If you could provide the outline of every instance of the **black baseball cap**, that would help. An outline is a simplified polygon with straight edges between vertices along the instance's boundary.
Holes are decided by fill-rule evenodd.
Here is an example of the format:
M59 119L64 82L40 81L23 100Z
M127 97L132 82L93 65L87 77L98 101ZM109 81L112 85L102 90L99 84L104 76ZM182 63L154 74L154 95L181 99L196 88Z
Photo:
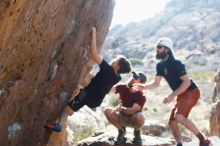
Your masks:
M137 80L140 80L142 82L140 83L145 83L147 79L144 73L142 72L134 72L133 70L132 75L133 73L133 78Z

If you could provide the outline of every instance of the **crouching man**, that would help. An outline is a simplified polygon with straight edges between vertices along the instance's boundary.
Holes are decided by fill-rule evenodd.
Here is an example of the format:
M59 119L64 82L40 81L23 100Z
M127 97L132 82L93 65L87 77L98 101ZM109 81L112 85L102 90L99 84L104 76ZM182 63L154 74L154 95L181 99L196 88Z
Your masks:
M105 113L106 117L110 123L112 123L118 130L118 134L117 139L115 143L117 145L122 144L124 141L124 137L126 133L126 127L133 127L134 129L134 136L133 143L138 145L142 145L142 142L140 128L144 125L145 119L141 112L146 100L145 96L144 96L142 91L135 92L132 92L132 85L135 83L145 83L146 81L146 76L141 72L137 72L139 73L132 72L133 76L131 80L126 84L124 84L118 85L112 88L113 93L119 93L120 100L119 105L115 108L109 108L105 109Z

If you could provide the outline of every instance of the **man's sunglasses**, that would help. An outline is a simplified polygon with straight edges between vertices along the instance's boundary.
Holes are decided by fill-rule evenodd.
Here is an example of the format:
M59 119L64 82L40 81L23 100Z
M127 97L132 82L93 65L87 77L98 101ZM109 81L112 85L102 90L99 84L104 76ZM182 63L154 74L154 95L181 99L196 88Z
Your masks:
M158 49L160 49L164 47L165 46L159 45L155 47Z
M137 75L133 75L133 77L135 80L139 80L139 77Z

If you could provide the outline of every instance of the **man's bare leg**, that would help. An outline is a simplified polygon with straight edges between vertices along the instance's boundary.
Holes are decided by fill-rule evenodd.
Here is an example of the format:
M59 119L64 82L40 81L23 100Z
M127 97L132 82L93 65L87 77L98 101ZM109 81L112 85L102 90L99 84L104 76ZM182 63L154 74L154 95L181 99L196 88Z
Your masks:
M183 125L189 130L196 135L197 134L200 132L194 123L190 120L184 117L183 115L177 114L176 116L176 120Z
M181 134L181 133L178 126L178 122L175 120L173 121L169 121L169 123L168 123L171 129L173 135L175 139L178 144L182 143Z
M197 137L200 141L200 143L206 141L204 136L203 135L192 121L184 117L183 115L177 114L176 117L177 121L183 125L189 130L197 136ZM210 143L209 139L207 142L208 143Z
M131 119L132 121L132 123L135 129L134 130L134 136L133 143L138 145L142 145L142 141L140 128L144 125L145 119L141 112L134 114Z
M134 127L138 130L139 129L144 125L145 119L142 113L140 112L138 113L137 113L134 115L133 115L131 119Z
M67 124L67 120L68 116L72 115L74 112L68 105L62 112L60 117L58 121L59 124L62 125L62 126Z
M67 123L67 119L69 115L73 113L73 111L68 105L63 111L61 114L60 119L59 117L58 123L53 124L47 123L45 126L46 129L49 129L57 132L61 132L63 127L66 127Z
M107 108L106 110L105 108L105 113L106 117L110 123L112 123L116 128L121 129L123 128L120 123L119 118L119 113L117 112L112 108Z

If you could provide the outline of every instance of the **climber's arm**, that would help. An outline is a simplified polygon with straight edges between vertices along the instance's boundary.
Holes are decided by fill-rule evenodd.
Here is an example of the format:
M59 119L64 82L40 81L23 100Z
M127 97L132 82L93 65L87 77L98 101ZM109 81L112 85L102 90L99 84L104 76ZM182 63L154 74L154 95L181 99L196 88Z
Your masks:
M97 50L96 41L96 28L94 27L92 27L92 37L90 46L91 48L91 55L94 60L98 65L101 64L102 60L103 60L101 56L99 54Z

